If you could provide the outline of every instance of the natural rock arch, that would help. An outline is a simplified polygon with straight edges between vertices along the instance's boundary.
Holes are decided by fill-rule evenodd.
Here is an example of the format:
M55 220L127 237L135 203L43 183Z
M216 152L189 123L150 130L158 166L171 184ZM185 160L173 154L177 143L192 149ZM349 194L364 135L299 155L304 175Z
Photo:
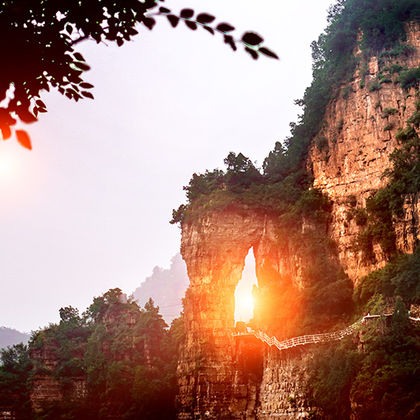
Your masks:
M179 404L180 418L192 418L194 414L212 417L212 413L223 418L238 418L255 413L258 383L239 368L237 343L232 335L234 327L234 297L236 286L241 278L246 256L252 246L254 250L259 293L269 295L273 288L293 285L296 289L300 289L299 262L279 242L275 218L244 206L226 210L214 212L184 223L182 229L181 253L186 263L190 282L184 303L185 329L185 343L182 349L178 371L180 390L178 400ZM257 300L256 313L260 312L258 306Z

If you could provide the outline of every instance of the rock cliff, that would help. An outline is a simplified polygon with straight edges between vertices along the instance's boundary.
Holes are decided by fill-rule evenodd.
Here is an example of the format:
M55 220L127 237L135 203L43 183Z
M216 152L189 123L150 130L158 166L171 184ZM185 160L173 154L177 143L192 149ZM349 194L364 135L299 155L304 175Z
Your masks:
M207 418L258 419L282 418L286 419L305 418L310 411L309 403L304 400L302 390L305 384L305 364L311 356L310 349L277 353L252 342L244 342L232 335L234 328L234 292L244 267L245 258L250 248L254 249L259 293L264 304L256 302L256 319L269 322L264 313L283 313L286 320L278 332L286 337L299 321L299 293L306 288L301 272L312 263L310 259L302 259L282 236L274 216L239 205L228 210L211 212L183 223L181 253L186 263L190 282L184 305L186 339L181 353L178 371L180 389L178 397L179 419ZM313 175L315 187L323 191L332 201L332 211L326 234L336 243L339 262L355 285L362 276L386 264L386 257L377 243L374 247L376 262L367 264L354 246L360 227L350 215L354 209L365 207L367 199L387 182L381 175L390 165L390 155L397 145L395 135L416 109L416 89L403 89L397 80L398 74L386 74L384 68L392 65L411 68L420 66L420 26L413 23L407 26L407 55L371 57L367 63L361 60L350 83L343 84L341 90L327 107L322 128L310 145L306 166ZM403 217L395 222L398 249L411 253L419 236L419 196L406 196ZM288 301L270 302L270 296L276 296L274 290L287 289ZM249 368L241 363L248 352L256 355ZM302 222L302 231L317 229Z
M67 378L66 385L51 373L60 365L60 359L57 353L58 345L49 343L36 348L32 348L30 354L31 359L34 365L34 372L30 394L30 398L34 412L37 412L47 405L66 400L81 400L85 397L87 392L86 387L86 379L84 375L81 375ZM82 359L84 355L75 353L74 356Z
M407 26L407 45L414 47L409 53L387 59L383 57L371 57L367 64L360 64L351 82L343 85L341 92L328 106L324 118L324 127L312 143L308 160L308 167L312 170L314 178L314 186L322 190L333 201L332 222L329 227L329 235L338 243L339 255L343 267L354 283L374 269L384 265L385 258L379 246L375 249L377 264L363 264L361 252L355 251L353 246L360 229L354 218L349 217L353 208L364 208L372 193L385 185L387 180L381 176L390 165L389 157L397 145L395 136L398 129L406 127L406 122L415 111L417 99L415 87L405 91L397 82L398 74L388 75L380 79L383 69L393 64L409 68L419 67L420 63L420 27L418 23L413 23ZM412 252L416 240L419 236L418 225L418 197L407 197L405 205L405 217L397 223L397 240L399 249L405 252ZM356 55L360 56L361 52L357 50Z
M182 350L178 371L180 390L178 399L179 407L179 418L247 418L255 418L258 412L271 413L273 394L269 379L279 370L260 342L243 342L244 338L234 337L234 293L241 276L249 249L253 246L260 292L267 298L274 287L284 286L294 290L300 290L300 264L298 259L279 243L275 219L244 207L239 207L229 211L212 214L192 223L184 223L181 250L186 263L191 284L185 299L184 306L186 337ZM268 311L289 320L284 332L293 327L298 315L294 306L285 305ZM294 413L287 396L281 405L282 409ZM242 364L248 353L257 358L250 362L253 367ZM265 308L255 312L265 313ZM258 366L258 354L262 360Z

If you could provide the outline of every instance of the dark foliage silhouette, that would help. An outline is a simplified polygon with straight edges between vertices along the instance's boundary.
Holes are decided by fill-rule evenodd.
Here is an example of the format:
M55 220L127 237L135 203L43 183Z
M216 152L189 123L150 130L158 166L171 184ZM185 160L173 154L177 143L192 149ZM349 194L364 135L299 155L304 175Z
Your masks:
M232 34L234 27L227 23L214 24L216 17L206 13L197 14L191 9L183 9L178 15L163 7L158 7L163 1L151 0L127 0L116 2L112 0L92 0L84 2L73 0L62 2L51 0L8 0L0 3L0 55L2 59L2 70L0 76L0 129L4 140L11 138L16 122L31 123L36 121L40 113L47 112L46 104L41 100L41 93L54 89L69 98L78 101L84 98L94 98L90 90L94 86L84 80L84 74L90 67L77 49L78 43L89 39L100 43L104 41L115 43L121 46L138 34L138 30L143 26L151 30L156 25L156 17L162 16L167 18L174 28L181 22L194 31L201 28L212 34L219 33L227 44L235 51L240 43L255 60L261 55L277 58L276 54L262 45L263 38L252 32L247 32L239 39L235 39ZM15 130L17 141L25 148L32 149L30 137L25 130Z

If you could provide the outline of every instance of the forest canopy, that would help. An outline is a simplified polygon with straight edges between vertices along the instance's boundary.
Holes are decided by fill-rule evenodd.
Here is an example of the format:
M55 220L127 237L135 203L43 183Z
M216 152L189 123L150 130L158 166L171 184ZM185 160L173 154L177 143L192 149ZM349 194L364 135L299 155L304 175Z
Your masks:
M83 315L71 306L60 309L60 322L34 332L28 345L19 344L0 351L0 410L7 409L13 412L17 420L36 420L120 418L130 419L147 418L169 419L175 417L176 369L178 347L183 335L182 318L175 319L169 329L151 298L142 309L132 300L124 295L119 288L115 288L96 298ZM49 389L43 388L46 378L49 382ZM45 397L45 391L51 395Z

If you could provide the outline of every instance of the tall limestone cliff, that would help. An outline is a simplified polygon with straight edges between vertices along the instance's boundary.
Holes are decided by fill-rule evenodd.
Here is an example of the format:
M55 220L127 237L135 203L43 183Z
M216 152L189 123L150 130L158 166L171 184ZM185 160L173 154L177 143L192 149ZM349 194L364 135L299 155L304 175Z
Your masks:
M242 207L204 217L192 223L184 224L181 251L187 265L191 285L186 295L184 307L186 337L181 356L178 371L180 390L179 400L180 418L191 418L195 415L213 418L254 418L264 405L270 405L272 399L260 395L260 383L268 394L273 394L266 375L273 375L270 365L272 356L265 353L263 346L258 342L244 342L241 338L233 336L234 328L234 293L242 273L246 256L252 246L254 251L259 288L268 292L275 286L271 283L279 278L289 287L289 279L295 279L291 286L299 287L299 262L279 246L275 223L269 216ZM288 394L285 402L277 401L277 405L288 406ZM293 308L284 316L293 320ZM263 405L259 403L261 397L267 399ZM242 360L251 359L244 365Z
M274 216L240 204L223 211L214 211L183 222L181 252L187 266L190 283L184 306L186 339L182 348L178 370L179 385L178 406L179 418L186 419L216 418L237 419L306 418L312 409L303 396L305 381L305 365L311 356L311 349L277 352L251 340L247 342L234 335L234 293L244 267L245 258L250 248L254 249L259 290L268 299L277 289L288 288L290 300L269 306L272 313L285 311L288 321L279 334L287 335L299 321L299 301L294 298L295 292L305 290L302 273L311 263L310 258L303 258L283 240ZM367 199L387 182L381 175L390 165L390 155L397 146L396 135L416 109L417 98L415 88L404 89L397 82L397 73L384 77L383 67L392 65L413 68L420 66L420 27L418 23L409 23L407 27L407 45L411 46L409 53L390 58L373 56L364 65L361 59L350 84L343 84L341 91L327 106L321 131L311 141L306 166L313 175L313 184L330 198L332 205L327 234L336 245L338 262L356 286L361 277L385 264L386 258L379 245L374 246L376 262L365 263L361 252L355 249L354 244L361 228L350 216L355 209L365 207ZM398 249L411 253L419 236L419 209L417 196L406 196L404 208L404 217L395 221ZM315 232L318 227L302 222L301 231ZM256 315L264 313L257 300ZM250 359L245 355L255 355Z
M397 145L396 136L397 131L406 126L406 122L415 111L418 98L414 87L404 90L399 83L394 83L398 78L397 74L385 76L380 84L380 73L383 68L392 65L413 68L420 66L420 23L412 23L407 26L407 45L413 47L408 54L390 58L373 56L365 66L360 64L351 83L343 85L341 94L328 105L324 119L324 127L314 140L309 154L308 167L312 170L314 178L314 186L322 190L333 201L332 222L329 227L329 234L338 244L340 260L344 269L355 283L364 275L385 264L385 258L379 246L375 248L377 264L364 264L360 251L355 251L354 244L360 229L355 219L350 216L354 208L365 208L367 199L377 190L385 186L388 180L381 176L390 165L390 155ZM397 222L397 239L398 247L401 251L411 253L420 234L418 227L419 216L418 197L406 197L405 217ZM360 50L355 55L361 55Z

